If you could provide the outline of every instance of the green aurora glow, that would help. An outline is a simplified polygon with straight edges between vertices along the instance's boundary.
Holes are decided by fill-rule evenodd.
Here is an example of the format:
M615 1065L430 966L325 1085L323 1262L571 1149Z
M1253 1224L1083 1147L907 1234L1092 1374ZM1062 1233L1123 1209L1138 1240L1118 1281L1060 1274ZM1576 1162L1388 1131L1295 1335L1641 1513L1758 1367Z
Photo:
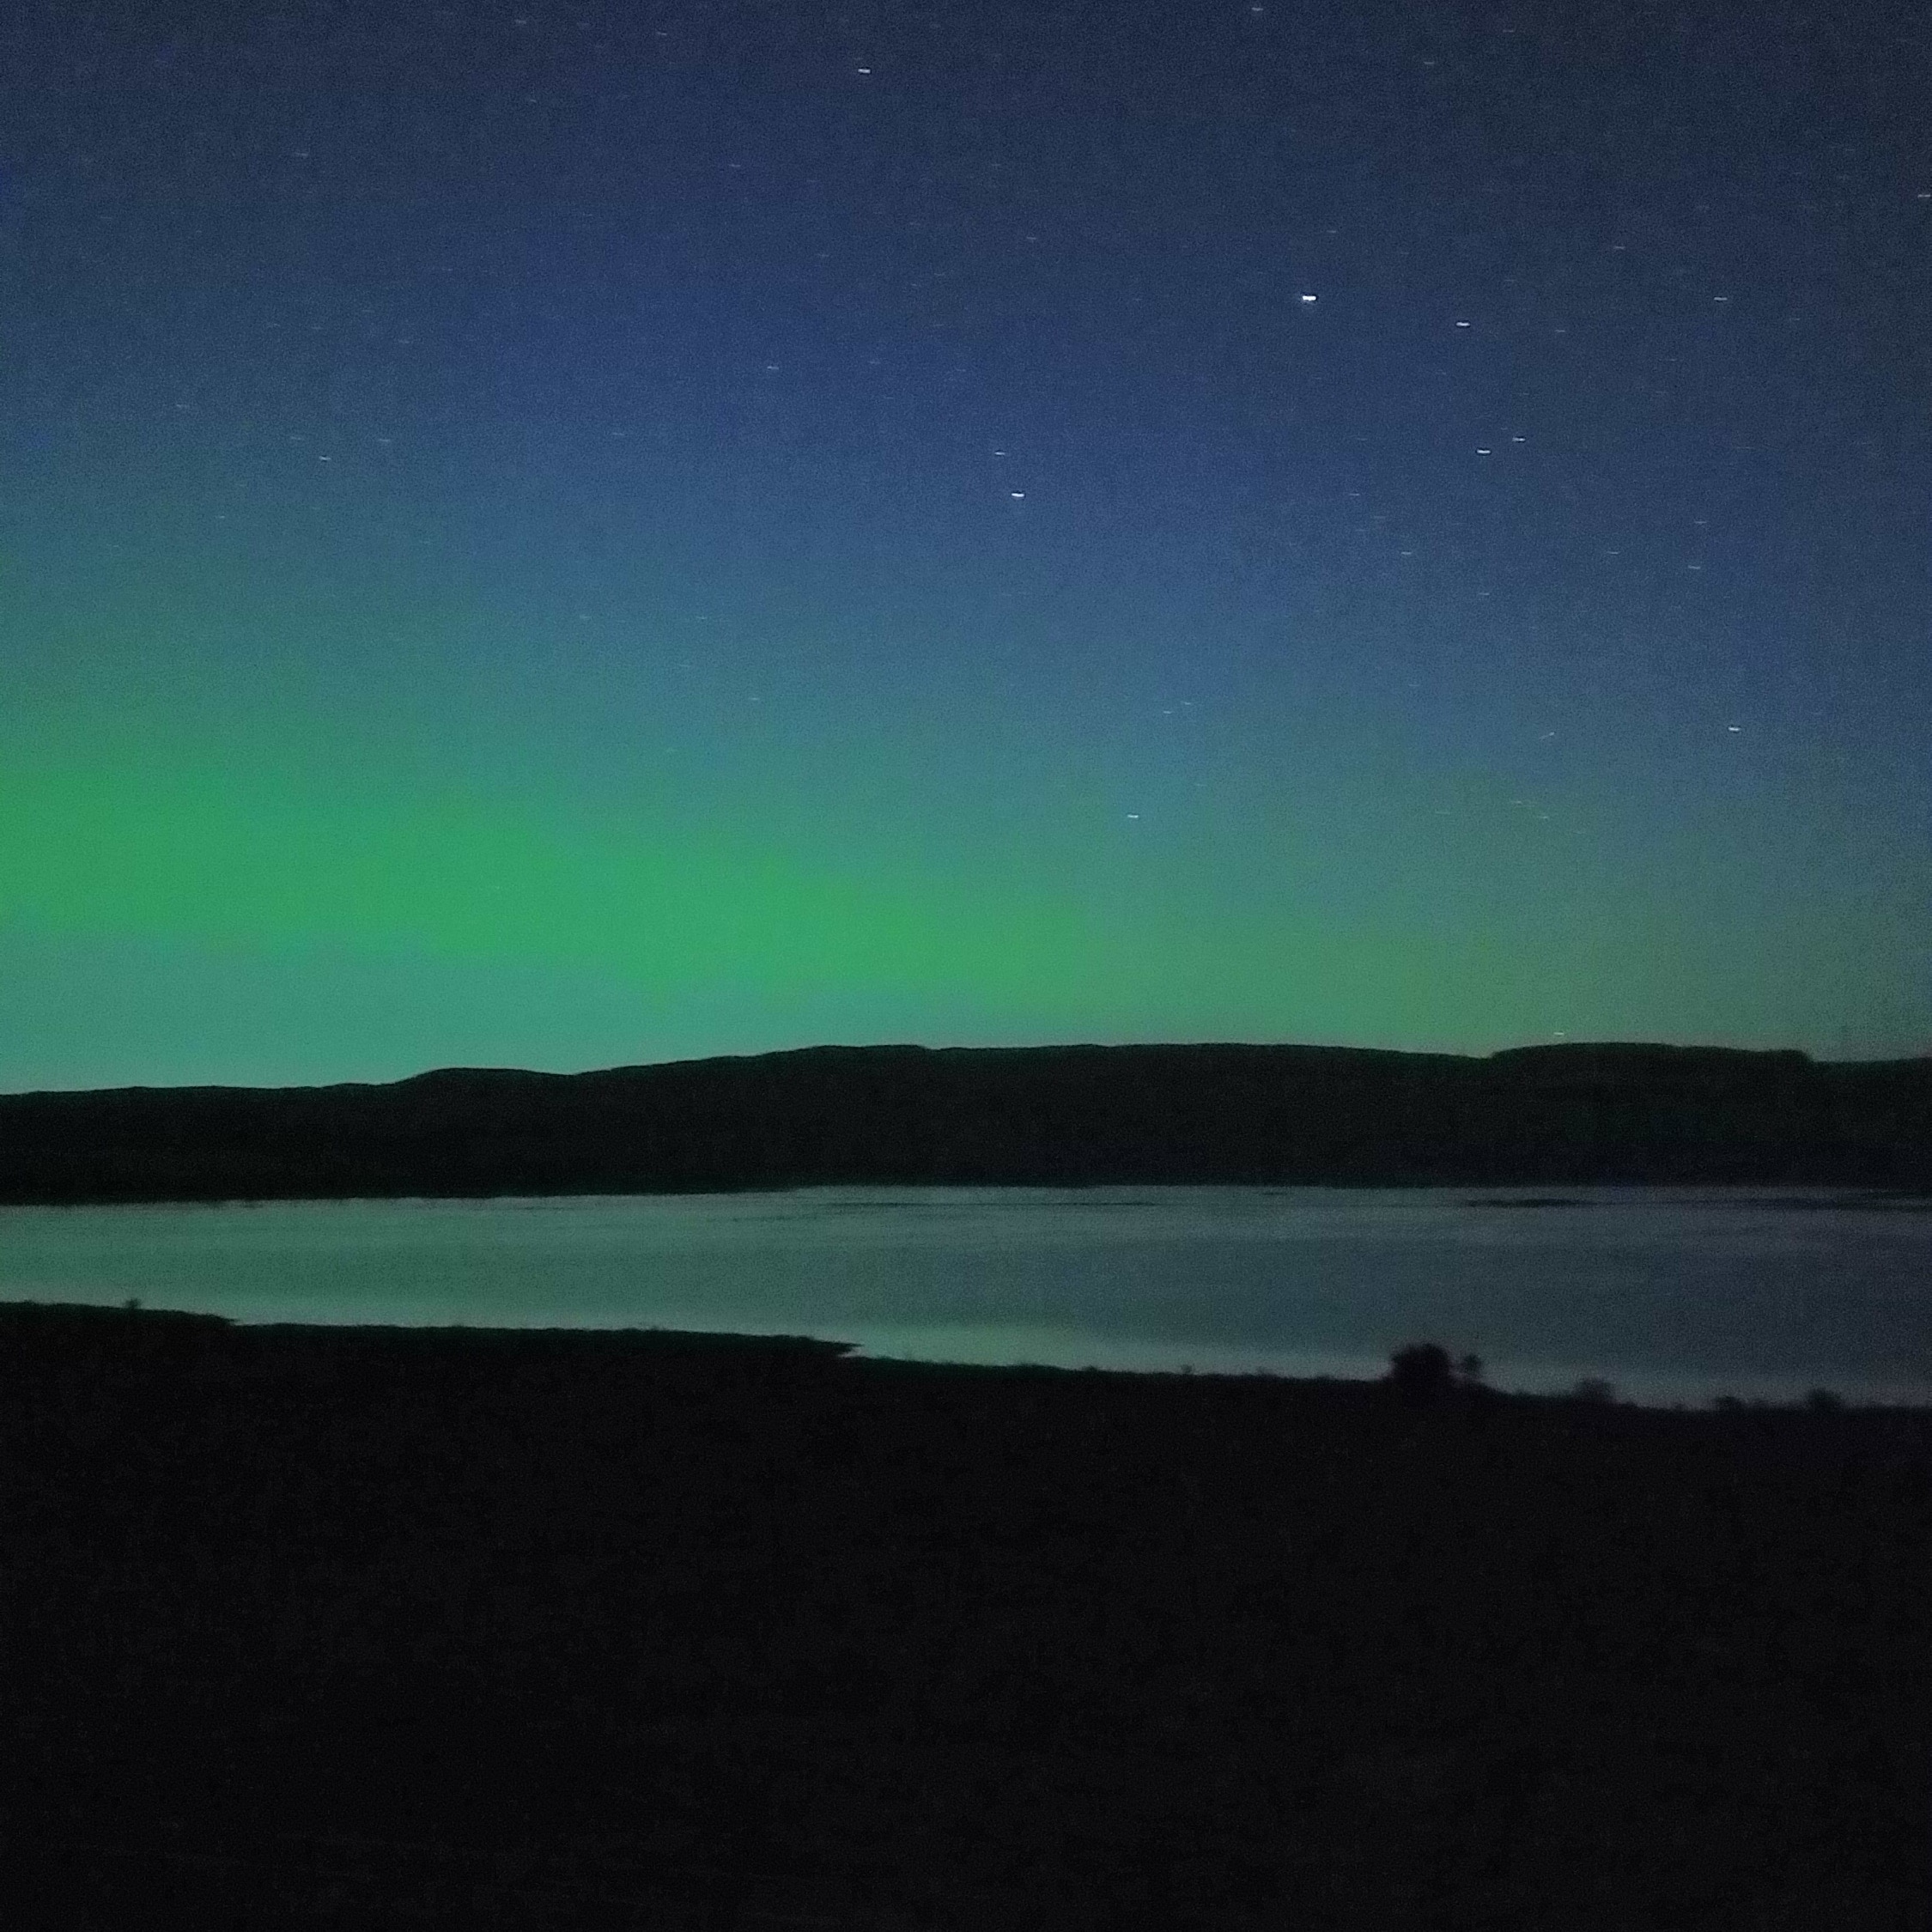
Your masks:
M447 39L402 9L345 24L300 5L271 32L45 17L14 64L0 225L0 1086L390 1078L452 1061L568 1068L841 1041L1285 1040L1479 1052L1565 1035L1902 1054L1932 1046L1932 592L1923 525L1928 453L1899 404L1932 319L1919 200L1814 232L1791 170L1897 186L1869 102L1824 102L1773 141L1756 112L1779 42L1685 47L1639 88L1689 160L1559 59L1498 92L1477 63L1449 94L1398 60L1406 27L1303 43L1261 9L1194 23L1138 15L1138 52L1067 58L1008 20L1015 65L982 100L979 35L818 57L743 19L732 64L700 55L708 15L653 33L612 13L605 33ZM1621 155L1622 235L1676 234L1668 263L1577 218L1604 154ZM1550 123L1461 117L1456 100L1549 100ZM1150 118L1141 84L1156 48L1177 109Z
M219 660L197 691L183 677L189 654L124 615L118 638L104 617L91 661L167 665L173 690L40 696L30 732L9 731L0 771L0 952L16 1005L6 1042L10 1085L143 1078L392 1077L433 1059L580 1066L843 1039L1281 1038L1484 1050L1523 1039L1672 1034L1828 1045L1870 959L1899 945L1881 903L1794 922L1774 895L1794 854L1703 800L1704 819L1632 847L1626 805L1574 786L1546 821L1514 805L1496 775L1375 766L1371 750L1310 740L1304 792L1227 761L1219 802L1173 801L1134 820L1105 794L1104 758L1070 756L973 818L972 799L1000 748L961 722L926 744L916 782L899 746L856 744L823 719L817 744L716 730L703 743L704 778L659 769L620 782L587 717L490 709L423 667L374 707L310 688L277 709L275 680ZM124 1018L90 1048L90 1031L118 1004Z

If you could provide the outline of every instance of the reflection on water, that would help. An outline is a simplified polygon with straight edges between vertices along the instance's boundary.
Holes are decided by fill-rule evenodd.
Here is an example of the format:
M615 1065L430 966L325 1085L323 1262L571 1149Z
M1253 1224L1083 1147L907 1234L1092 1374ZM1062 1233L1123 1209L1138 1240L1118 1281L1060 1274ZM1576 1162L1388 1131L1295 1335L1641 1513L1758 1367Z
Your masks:
M0 1211L0 1297L192 1307L250 1321L677 1327L835 1336L872 1352L941 1360L1373 1376L1400 1343L1426 1338L1481 1355L1498 1387L1546 1389L1601 1375L1637 1400L1703 1400L1719 1392L1789 1400L1821 1384L1856 1400L1932 1400L1932 1212L1835 1191L1587 1188L1558 1196L1522 1190L1177 1188L1101 1189L848 1188L733 1195Z

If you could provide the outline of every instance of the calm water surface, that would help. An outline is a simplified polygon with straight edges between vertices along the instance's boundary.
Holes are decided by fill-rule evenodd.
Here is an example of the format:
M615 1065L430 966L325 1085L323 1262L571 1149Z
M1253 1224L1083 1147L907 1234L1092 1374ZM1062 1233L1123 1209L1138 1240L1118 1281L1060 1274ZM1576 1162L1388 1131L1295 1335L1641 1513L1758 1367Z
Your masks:
M1789 1400L1819 1384L1862 1400L1932 1401L1932 1212L1801 1190L1574 1189L1551 1206L1549 1190L1168 1188L1078 1190L841 1188L733 1195L0 1210L0 1298L121 1302L214 1311L246 1321L680 1327L808 1334L852 1340L869 1353L942 1360L1375 1376L1394 1346L1422 1338L1481 1354L1499 1387L1543 1389L1601 1375L1635 1400L1701 1401L1722 1392Z

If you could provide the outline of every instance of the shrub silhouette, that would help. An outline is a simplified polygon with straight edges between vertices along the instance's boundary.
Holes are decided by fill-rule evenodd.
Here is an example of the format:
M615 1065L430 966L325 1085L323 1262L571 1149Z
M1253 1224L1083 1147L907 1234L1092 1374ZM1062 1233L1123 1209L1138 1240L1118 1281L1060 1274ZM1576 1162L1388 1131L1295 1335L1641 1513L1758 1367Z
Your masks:
M1618 1399L1615 1385L1605 1378L1595 1376L1584 1376L1576 1381L1570 1392L1571 1400L1592 1406L1613 1405Z
M1435 1342L1406 1345L1391 1353L1388 1379L1398 1399L1406 1406L1419 1408L1436 1406L1446 1398L1455 1386L1454 1370L1449 1352Z

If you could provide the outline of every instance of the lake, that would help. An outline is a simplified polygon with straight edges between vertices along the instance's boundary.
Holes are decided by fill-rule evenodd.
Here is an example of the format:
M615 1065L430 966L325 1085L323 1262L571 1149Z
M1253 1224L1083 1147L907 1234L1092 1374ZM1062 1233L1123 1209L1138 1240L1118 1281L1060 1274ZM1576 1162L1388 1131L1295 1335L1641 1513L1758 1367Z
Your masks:
M1820 1385L1857 1400L1932 1402L1932 1211L1822 1190L1589 1188L1565 1190L1188 1187L1082 1189L844 1188L723 1195L0 1209L0 1298L143 1303L215 1312L244 1321L685 1328L807 1334L851 1341L868 1354L945 1361L1370 1376L1400 1343L1425 1339L1481 1355L1497 1387L1544 1391L1600 1376L1632 1400L1704 1402L1719 1394L1790 1400Z

